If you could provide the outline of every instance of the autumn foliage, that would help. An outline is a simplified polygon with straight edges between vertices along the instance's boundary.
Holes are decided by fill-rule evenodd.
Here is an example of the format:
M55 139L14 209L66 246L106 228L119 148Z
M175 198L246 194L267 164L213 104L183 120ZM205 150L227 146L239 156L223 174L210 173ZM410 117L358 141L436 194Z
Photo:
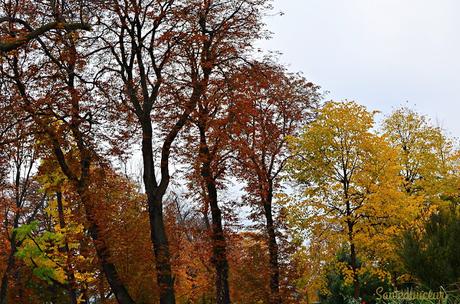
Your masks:
M350 297L367 299L369 277L396 289L408 282L423 283L424 278L412 266L397 245L404 240L420 241L430 220L438 214L458 214L458 152L453 141L426 118L407 108L398 109L377 126L374 113L352 101L324 103L322 89L299 73L292 73L273 57L258 55L256 41L269 37L263 18L272 11L270 0L220 0L88 1L82 0L18 1L0 0L0 303L119 303L123 304L172 303L309 303L316 300L332 301L336 284ZM331 284L331 273L339 281Z

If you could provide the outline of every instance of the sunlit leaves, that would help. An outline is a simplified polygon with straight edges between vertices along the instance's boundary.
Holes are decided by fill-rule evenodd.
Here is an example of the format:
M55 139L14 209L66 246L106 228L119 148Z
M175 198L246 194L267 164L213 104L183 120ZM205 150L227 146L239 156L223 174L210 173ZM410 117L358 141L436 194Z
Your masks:
M60 262L62 262L59 258L60 250L63 246L63 235L60 233L55 233L47 231L41 234L37 234L38 222L33 223L28 225L24 225L17 229L18 236L23 240L23 244L16 254L17 257L21 259L33 269L33 274L45 281L49 283L57 282L62 284L66 282L66 277L65 272Z
M457 191L458 167L458 155L455 151L453 141L445 135L441 128L432 125L427 117L419 114L412 110L407 108L401 108L396 110L384 120L383 129L385 133L388 141L398 151L398 161L401 167L401 175L404 179L404 186L406 191L411 195L418 196L424 200L426 206L442 204L442 200L440 200L440 195L449 195Z
M319 112L316 120L305 128L303 133L298 137L291 139L292 152L295 156L290 163L291 174L304 188L303 196L289 204L290 222L306 232L310 242L317 242L335 246L335 250L327 250L322 253L328 253L329 257L344 244L354 245L361 260L372 259L377 255L379 259L385 260L395 249L391 238L399 233L399 228L411 222L418 212L417 200L411 200L403 190L396 150L386 142L385 137L377 135L373 130L374 125L373 114L354 102L328 102Z

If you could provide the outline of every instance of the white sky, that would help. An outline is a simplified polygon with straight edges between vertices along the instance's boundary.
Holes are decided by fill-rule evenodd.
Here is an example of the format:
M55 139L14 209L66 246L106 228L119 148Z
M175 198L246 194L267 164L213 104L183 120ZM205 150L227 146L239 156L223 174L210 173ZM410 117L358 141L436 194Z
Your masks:
M306 78L322 86L324 90L330 91L327 99L341 100L345 99L354 100L367 106L371 110L380 110L387 114L394 108L406 103L421 113L426 114L456 137L460 136L460 56L460 0L274 0L275 12L282 11L285 15L267 17L268 29L274 33L272 40L260 43L263 49L282 52L281 62L288 65L291 71L302 71Z

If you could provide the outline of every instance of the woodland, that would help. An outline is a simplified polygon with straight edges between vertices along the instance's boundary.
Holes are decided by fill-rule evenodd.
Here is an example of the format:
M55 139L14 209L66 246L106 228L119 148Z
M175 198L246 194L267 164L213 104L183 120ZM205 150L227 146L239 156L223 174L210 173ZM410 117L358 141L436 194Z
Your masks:
M30 303L183 304L380 303L375 292L400 290L441 291L453 296L460 294L460 157L457 141L427 117L404 105L384 115L352 101L328 101L323 88L279 63L277 56L257 49L257 41L271 38L263 19L273 13L271 0L0 0L0 304Z

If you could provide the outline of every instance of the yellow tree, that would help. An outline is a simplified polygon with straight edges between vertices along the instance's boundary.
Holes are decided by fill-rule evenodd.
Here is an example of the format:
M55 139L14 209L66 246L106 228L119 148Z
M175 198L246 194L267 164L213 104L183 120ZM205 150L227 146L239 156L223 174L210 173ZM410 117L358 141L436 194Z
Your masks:
M420 202L420 210L418 218L410 225L421 231L427 220L433 212L449 205L448 200L458 196L459 177L458 172L458 152L454 147L454 141L446 136L441 128L434 126L428 117L419 114L413 110L406 107L401 107L389 115L383 122L383 131L390 145L397 150L400 167L400 174L403 180L404 190L412 199ZM393 265L389 265L395 278L402 267L403 261L397 256L393 261Z
M28 225L23 225L16 231L22 243L17 256L32 269L33 274L44 283L58 290L66 290L61 293L67 302L73 304L89 303L91 299L96 299L102 303L112 303L110 288L101 275L101 270L96 258L94 248L89 241L87 222L76 192L72 184L60 170L58 163L51 158L44 158L38 170L37 180L48 199L48 205L45 209L46 219L39 221L35 221ZM101 228L101 234L113 255L110 260L119 270L120 279L128 287L135 303L152 303L158 300L159 293L151 283L154 279L154 265L150 244L145 196L137 191L136 186L129 179L118 174L108 166L92 168L91 194L92 200L97 210L97 223Z
M316 120L306 127L300 137L291 139L291 147L294 157L290 163L292 177L305 187L301 201L290 206L290 220L293 225L308 232L312 241L326 240L326 243L335 245L337 249L343 245L347 248L350 259L350 265L339 265L348 283L353 284L354 298L360 297L359 273L365 269L367 252L392 252L390 239L398 230L398 226L415 212L415 201L407 200L405 193L400 190L401 181L396 151L390 147L384 138L373 133L374 119L375 112L368 112L366 108L355 103L348 102L327 102L319 112Z
M40 190L47 200L47 205L44 209L44 218L41 222L37 220L18 228L17 232L22 244L18 252L17 256L23 260L25 264L31 267L35 276L48 283L67 290L68 299L70 304L85 303L83 299L87 299L86 291L89 284L93 282L94 272L90 270L93 258L94 257L82 254L81 244L84 238L84 227L81 216L76 215L74 203L71 199L71 186L56 162L49 158L42 158L35 180L40 184Z
M456 192L457 188L457 180L455 170L457 157L452 140L447 137L440 128L432 125L427 117L419 114L408 108L404 107L394 111L391 115L386 118L383 124L383 130L391 146L397 149L398 153L398 161L401 167L401 174L404 179L404 187L408 194L418 197L424 201L425 207L438 206L442 195L450 195Z

